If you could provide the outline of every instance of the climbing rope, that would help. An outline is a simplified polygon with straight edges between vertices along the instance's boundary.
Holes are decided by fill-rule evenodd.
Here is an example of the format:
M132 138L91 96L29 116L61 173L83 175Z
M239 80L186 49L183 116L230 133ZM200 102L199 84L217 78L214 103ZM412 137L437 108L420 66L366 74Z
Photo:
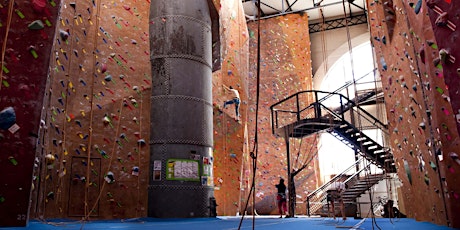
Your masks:
M320 30L321 38L321 42L322 48L321 46L322 51L323 67L324 74L326 74L328 70L328 66L327 49L327 42L325 36L325 27L326 27L324 14L323 13L323 7L319 7L321 8L318 8L319 13L321 16L321 32Z
M86 207L85 210L85 215L83 220L88 220L92 212L95 211L102 194L107 183L103 182L101 187L100 188L99 193L93 205L89 211L90 212L86 213ZM117 144L116 140L112 142L112 148L109 159L110 159L108 164L107 167L106 173L103 175L107 175L110 170L114 157ZM124 98L120 101L120 105L118 114L118 118L121 119L121 116L123 109ZM115 139L119 138L118 137L120 132L121 120L119 120L117 126L116 132L115 135ZM138 143L138 147L140 147L140 143ZM139 200L139 194L138 196L138 202ZM87 182L88 180L89 182L89 176L88 178ZM87 200L85 200L86 204ZM140 157L137 158L140 159ZM89 162L88 165L90 165ZM138 181L139 183L139 178Z
M140 211L142 207L138 207L141 205L140 184L140 178L141 177L137 176L137 204L138 208L136 208L136 213L135 217L141 217L139 214L139 209ZM139 119L139 138L142 138L142 129L143 125L142 124L142 120L143 102L143 94L141 91L140 95L140 99L139 112L140 110ZM138 152L139 150L138 159L138 167L140 167L141 163L141 156L140 156L142 152L141 151L142 143L138 142ZM117 137L119 137L119 133L117 131ZM121 123L121 122L122 121L118 122Z
M58 188L57 195L56 204L62 204L61 188L65 187L63 186L64 181L62 179L66 173L66 169L64 163L66 161L68 153L66 148L67 138L67 124L71 119L68 113L69 112L67 107L69 99L69 93L70 95L69 89L72 83L69 78L71 73L70 72L70 68L65 69L66 74L65 85L64 91L65 89L65 98L63 98L64 102L64 116L62 120L63 133L62 136L61 155L59 158L60 161L59 166L59 170L62 176L58 176L58 182L57 180ZM74 39L70 39L70 50L73 50L74 44ZM73 55L68 55L68 61L69 65L72 64ZM72 29L75 25L75 20L72 20ZM76 17L76 11L74 11L72 16ZM61 50L61 52L66 56L65 51Z
M5 30L5 34L2 47L1 56L1 65L2 69L0 71L0 91L1 91L3 83L3 69L5 62L4 64L4 59L6 51L7 41L11 25L13 10L15 1L14 0L10 0L9 2L8 11L7 22Z
M94 111L93 106L94 108L94 90L95 84L93 79L90 86L91 90L90 103L91 101L90 111L89 134L88 146L86 174L85 192L84 199L84 221L89 217L90 213L88 213L88 188L90 185L90 174L92 146L93 127ZM94 77L96 73L97 54L96 56L97 45L97 41L98 33L96 29L94 32L93 41L94 47L93 52L92 68L91 72ZM96 20L96 24L95 29L99 28L99 20L101 4L101 1L97 1L97 4L95 4L96 10L96 15L95 13Z
M353 81L354 93L354 99L358 98L358 93L355 76L354 72L353 51L353 47L351 43L351 38L348 23L347 12L346 14L345 0L342 0L343 12L344 14L347 37L348 50L350 57L351 73ZM357 110L357 122L355 122L355 119L353 111L350 113L352 121L352 124L360 130L362 130L362 125L360 113L360 110ZM372 227L376 226L379 230L381 228L377 225L373 211L372 213ZM369 191L369 198L370 196L371 209L373 206L373 193L370 188ZM367 170L365 172L365 177L369 179L369 174ZM360 148L364 153L364 148L361 142L360 147ZM359 104L356 105L359 106Z
M450 199L448 194L446 198L446 192L440 192L444 206L444 213L448 226L450 226L451 222L449 218L449 209L447 205L447 199ZM432 124L432 119L427 119L429 130L429 135L431 143L437 143L436 138L435 131ZM443 176L441 170L434 170L437 175L440 186L439 191L447 191L446 185L443 181ZM428 113L430 106L426 99L428 98L425 87L421 87L422 95L424 99L424 107ZM414 58L417 68L418 73L424 72L419 68L425 64L419 64L419 58ZM407 5L403 3L402 11L406 16L408 11L407 9ZM439 161L438 156L434 156L434 159L439 169L440 163L440 159ZM436 152L437 144L432 144L431 147L432 152ZM408 18L405 16L405 20L407 28L410 28L410 24ZM415 46L411 45L412 50L414 54L418 53ZM414 36L410 36L412 43L410 44L416 44L414 40ZM421 78L422 74L418 74L418 77Z
M256 68L257 66L256 75L257 80L256 83L256 101L255 106L256 104L255 114L254 145L250 155L252 159L252 181L250 190L242 216L239 223L238 230L241 229L242 222L244 218L245 213L247 209L251 195L252 195L252 216L253 214L252 228L255 229L255 182L257 166L258 150L258 118L259 104L260 86L259 88L260 82L260 62L261 58L260 51L261 42L260 31L261 6L261 1L257 1L257 11L258 9L257 18L257 59Z

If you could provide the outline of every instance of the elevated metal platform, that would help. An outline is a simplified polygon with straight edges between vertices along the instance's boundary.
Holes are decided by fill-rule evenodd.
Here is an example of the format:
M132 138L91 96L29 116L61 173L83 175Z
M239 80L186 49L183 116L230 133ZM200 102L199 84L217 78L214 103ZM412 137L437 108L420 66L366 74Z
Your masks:
M338 93L313 90L299 92L275 104L270 107L272 114L272 130L273 134L286 138L301 138L319 132L324 131L328 132L371 162L387 172L396 172L396 170L393 157L388 148L381 145L366 135L354 125L354 120L360 120L367 127L373 127L373 129L378 129L385 133L387 129L387 125L383 123L366 111L361 108L356 100L368 100L370 96L377 95L371 93L353 100L350 99Z

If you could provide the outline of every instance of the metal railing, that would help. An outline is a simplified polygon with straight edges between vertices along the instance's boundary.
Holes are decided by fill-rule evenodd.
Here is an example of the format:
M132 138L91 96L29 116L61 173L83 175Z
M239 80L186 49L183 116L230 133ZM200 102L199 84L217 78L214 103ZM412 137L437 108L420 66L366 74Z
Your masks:
M312 118L325 119L340 121L344 120L352 124L356 124L354 120L359 119L368 127L372 127L386 132L387 125L382 123L380 120L362 108L353 101L343 95L338 93L315 90L308 90L306 91L301 91L286 98L273 105L270 107L272 119L272 133L275 134L276 130L299 121Z
M307 214L309 216L317 211L326 205L327 205L327 191L331 184L340 180L345 177L347 177L347 180L342 181L348 188L352 188L359 180L361 174L368 170L372 163L365 160L365 158L361 158L355 162L342 172L334 177L329 181L324 184L312 192L307 196L306 204ZM359 170L356 171L356 166L362 164Z

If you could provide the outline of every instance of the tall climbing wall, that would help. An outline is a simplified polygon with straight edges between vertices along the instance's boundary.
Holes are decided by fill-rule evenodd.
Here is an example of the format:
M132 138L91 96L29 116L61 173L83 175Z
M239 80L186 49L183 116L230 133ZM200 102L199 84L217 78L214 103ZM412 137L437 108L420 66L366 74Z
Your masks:
M25 226L27 222L29 198L32 181L32 171L34 163L35 149L38 133L42 103L47 77L48 63L56 25L56 17L59 7L59 1L47 1L43 0L23 1L1 1L0 6L0 41L2 53L0 80L0 173L1 177L0 196L0 226Z
M391 137L391 149L395 157L399 176L403 182L402 193L407 215L416 219L460 228L460 221L457 214L460 209L459 194L460 190L459 179L460 162L458 159L459 139L457 114L459 97L458 92L458 59L459 54L458 45L459 5L456 1L442 0L433 1L411 0L398 2L386 1L369 1L372 42L375 48L378 65L381 73L390 125Z
M460 2L456 1L445 0L443 1L427 1L425 11L429 14L431 23L438 48L432 55L435 56L432 65L438 69L435 73L439 75L438 82L434 82L441 90L435 89L438 91L435 95L438 99L443 101L444 106L437 107L437 111L442 110L441 117L443 118L438 121L441 125L437 125L436 131L443 127L442 134L438 133L436 140L444 139L439 147L444 146L441 154L445 159L442 166L443 173L441 179L447 188L445 196L447 201L448 215L453 227L460 228L460 221L458 213L460 210L460 151L459 146L460 142L459 138L460 132L460 98L459 94L460 88L459 80L460 74L460 42L459 35L460 37ZM452 108L449 110L449 103Z
M300 91L312 89L312 79L310 43L308 31L308 16L304 14L290 14L260 21L260 83L259 87L260 93L258 113L258 120L255 120L256 106L257 76L257 52L258 42L257 38L258 22L249 22L249 39L250 59L249 80L248 127L249 142L252 147L255 136L255 130L258 134L258 153L256 177L256 203L255 207L258 214L277 214L276 197L276 185L281 177L287 181L287 160L285 139L281 137L276 137L272 134L270 106L283 99ZM307 194L317 187L319 171L317 161L316 136L314 135L300 140L290 140L291 168L295 170L308 163L308 167L295 177L296 185L297 202L304 202ZM297 205L296 214L305 213L305 205ZM245 178L250 178L251 173L247 173ZM255 125L258 121L257 131Z
M220 1L220 29L222 64L221 70L214 72L213 77L214 128L214 173L215 197L218 205L217 210L218 215L234 215L239 212L241 207L245 201L244 195L247 190L248 179L243 179L243 173L247 173L248 163L247 136L246 127L247 127L248 63L249 54L247 26L243 12L241 1L237 0ZM223 85L232 87L238 90L241 98L240 111L241 117L240 121L236 121L235 109L233 105L229 105L225 110L223 106L224 101L232 99L232 95L225 91Z
M41 121L41 129L40 138L42 150L36 157L36 166L31 212L33 217L47 218L108 219L146 216L149 154L148 140L149 136L150 87L151 81L149 59L148 15L149 1L124 1L89 0L85 1L62 1L59 19L54 21L58 26L49 66L49 77Z

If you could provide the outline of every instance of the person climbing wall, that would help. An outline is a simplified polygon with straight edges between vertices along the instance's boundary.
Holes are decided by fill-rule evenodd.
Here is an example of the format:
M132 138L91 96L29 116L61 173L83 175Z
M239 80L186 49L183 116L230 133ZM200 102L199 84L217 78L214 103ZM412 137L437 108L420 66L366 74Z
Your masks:
M231 93L232 97L232 99L224 102L223 108L227 108L225 107L230 104L235 104L235 110L236 120L239 120L240 115L239 112L240 99L238 90L234 89L232 86L226 87L228 86L223 85L224 90Z

